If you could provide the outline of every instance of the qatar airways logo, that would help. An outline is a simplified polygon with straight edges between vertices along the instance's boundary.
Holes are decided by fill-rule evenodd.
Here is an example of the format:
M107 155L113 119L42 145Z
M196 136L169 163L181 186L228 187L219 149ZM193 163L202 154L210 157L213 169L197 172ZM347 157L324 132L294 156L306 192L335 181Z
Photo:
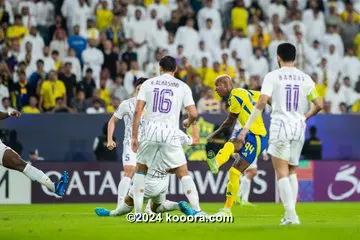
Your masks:
M327 191L328 197L333 200L339 201L340 200L344 200L351 197L355 194L360 194L360 178L359 180L357 176L354 176L357 169L358 168L354 165L347 164L342 166L341 166L335 177L335 178L333 182L329 184ZM334 189L336 188L336 184L340 184L340 182L345 183L346 183L352 187L350 188L341 188L341 191L336 191L336 193L334 193Z

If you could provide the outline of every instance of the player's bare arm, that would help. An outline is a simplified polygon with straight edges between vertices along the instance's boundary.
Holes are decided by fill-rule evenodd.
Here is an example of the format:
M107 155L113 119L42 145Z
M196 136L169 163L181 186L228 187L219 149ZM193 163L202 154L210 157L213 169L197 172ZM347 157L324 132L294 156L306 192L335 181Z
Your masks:
M113 139L114 129L115 131L115 126L119 119L113 115L110 119L108 123L108 127L107 129L108 133L107 138L107 147L110 151L111 150L115 148L116 148L116 143Z
M217 136L221 133L229 129L234 126L235 123L237 118L238 118L238 114L233 113L229 113L226 119L215 132L214 132L207 137L208 141L210 142Z
M269 102L270 98L269 96L262 94L261 95L258 102L257 102L255 107L251 113L250 117L237 138L244 144L245 144L245 139L247 132L248 134L249 129L252 124L258 117L261 114L265 107L268 102Z
M145 102L141 100L137 100L136 106L135 109L133 122L132 129L132 138L131 143L133 152L135 152L136 153L138 149L138 135L139 127L141 116L142 113L145 105Z
M190 127L190 125L195 122L198 114L197 115L197 111L195 105L191 105L186 107L186 110L188 114L188 118L183 121L183 127L186 128Z
M200 144L200 136L199 129L196 123L196 121L194 121L191 126L192 128L192 137L193 143L192 141L192 146Z
M323 103L322 99L318 98L314 98L316 99L312 100L313 105L312 106L310 110L305 114L305 119L307 120L315 115L320 112L323 108Z
M3 120L8 118L9 117L14 117L19 118L21 115L21 113L17 111L13 111L11 112L0 112L0 120Z

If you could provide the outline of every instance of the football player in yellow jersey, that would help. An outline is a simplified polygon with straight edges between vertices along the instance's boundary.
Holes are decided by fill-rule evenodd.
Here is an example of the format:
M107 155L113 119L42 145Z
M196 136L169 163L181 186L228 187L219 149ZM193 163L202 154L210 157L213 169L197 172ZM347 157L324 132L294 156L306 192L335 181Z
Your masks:
M238 193L240 176L251 164L268 145L268 138L266 129L261 115L259 116L250 129L250 131L247 135L245 144L242 144L237 138L241 130L240 128L215 156L215 153L211 151L208 152L208 162L211 172L216 174L221 166L229 160L232 154L238 153L239 157L233 164L229 171L229 181L227 186L225 207L216 214L223 215L231 215L231 209ZM253 108L261 93L240 88L233 88L232 79L227 75L220 75L215 81L216 91L222 98L228 98L229 112L227 118L215 132L208 136L208 141L212 141L218 134L234 126L237 118L242 126L245 124L250 115Z

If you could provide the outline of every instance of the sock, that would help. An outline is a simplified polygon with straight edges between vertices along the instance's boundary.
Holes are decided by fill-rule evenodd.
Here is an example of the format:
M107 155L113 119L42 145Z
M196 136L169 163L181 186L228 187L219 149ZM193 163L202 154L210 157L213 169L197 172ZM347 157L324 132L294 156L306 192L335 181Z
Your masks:
M199 203L199 199L198 192L196 188L195 184L191 176L188 175L181 178L181 181L184 192L189 201L192 208L196 211L201 211L201 209Z
M251 180L246 177L245 175L242 179L242 203L247 203L248 201L250 190L251 184Z
M293 194L293 199L295 205L297 201L298 191L298 185L297 174L292 174L288 176L290 177L289 178Z
M120 205L127 194L129 190L131 182L131 179L128 177L124 176L119 183L118 188L118 196L117 205Z
M149 214L154 212L152 210L151 207L151 200L149 199L146 205L145 210L144 212Z
M239 182L241 174L240 171L233 167L231 167L229 171L229 180L227 185L226 196L226 200L224 208L231 209L233 205L234 201L239 189L240 184Z
M123 215L132 211L133 207L134 206L128 206L125 202L121 202L123 203L119 204L115 210L110 211L110 216L116 216Z
M33 181L36 181L43 185L53 192L55 191L55 186L54 184L49 177L40 170L34 167L29 164L27 164L24 169L23 172L27 177Z
M295 205L294 201L293 200L293 195L291 186L290 181L288 177L284 177L278 180L278 182L279 190L281 199L283 203L283 205L285 209L285 216L292 220L296 218Z
M243 193L243 185L242 184L243 180L241 180L245 177L240 177L240 181L239 182L240 184L238 192L238 196L240 196L241 197Z
M144 198L145 180L145 174L143 173L135 173L133 180L133 190L134 188L133 197L134 201L135 213L142 213L142 210Z
M234 144L230 142L227 142L223 147L217 154L215 158L216 161L218 165L218 167L220 167L229 160L232 153L234 153Z
M180 209L177 202L169 201L170 200L165 200L156 210L157 213L171 211L176 210L180 210Z

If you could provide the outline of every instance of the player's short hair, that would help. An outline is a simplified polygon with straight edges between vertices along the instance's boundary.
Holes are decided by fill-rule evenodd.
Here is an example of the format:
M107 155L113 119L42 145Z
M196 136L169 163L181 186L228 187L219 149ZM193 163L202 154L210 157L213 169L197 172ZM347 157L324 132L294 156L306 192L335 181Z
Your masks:
M137 79L135 83L135 88L140 85L142 84L147 80L149 79L147 78L141 77Z
M296 49L294 45L290 43L283 43L279 45L277 49L277 55L285 62L291 62L295 61L296 55Z
M175 58L174 58L170 56L164 56L160 61L160 63L159 64L162 69L167 72L175 72L176 68L176 62Z

